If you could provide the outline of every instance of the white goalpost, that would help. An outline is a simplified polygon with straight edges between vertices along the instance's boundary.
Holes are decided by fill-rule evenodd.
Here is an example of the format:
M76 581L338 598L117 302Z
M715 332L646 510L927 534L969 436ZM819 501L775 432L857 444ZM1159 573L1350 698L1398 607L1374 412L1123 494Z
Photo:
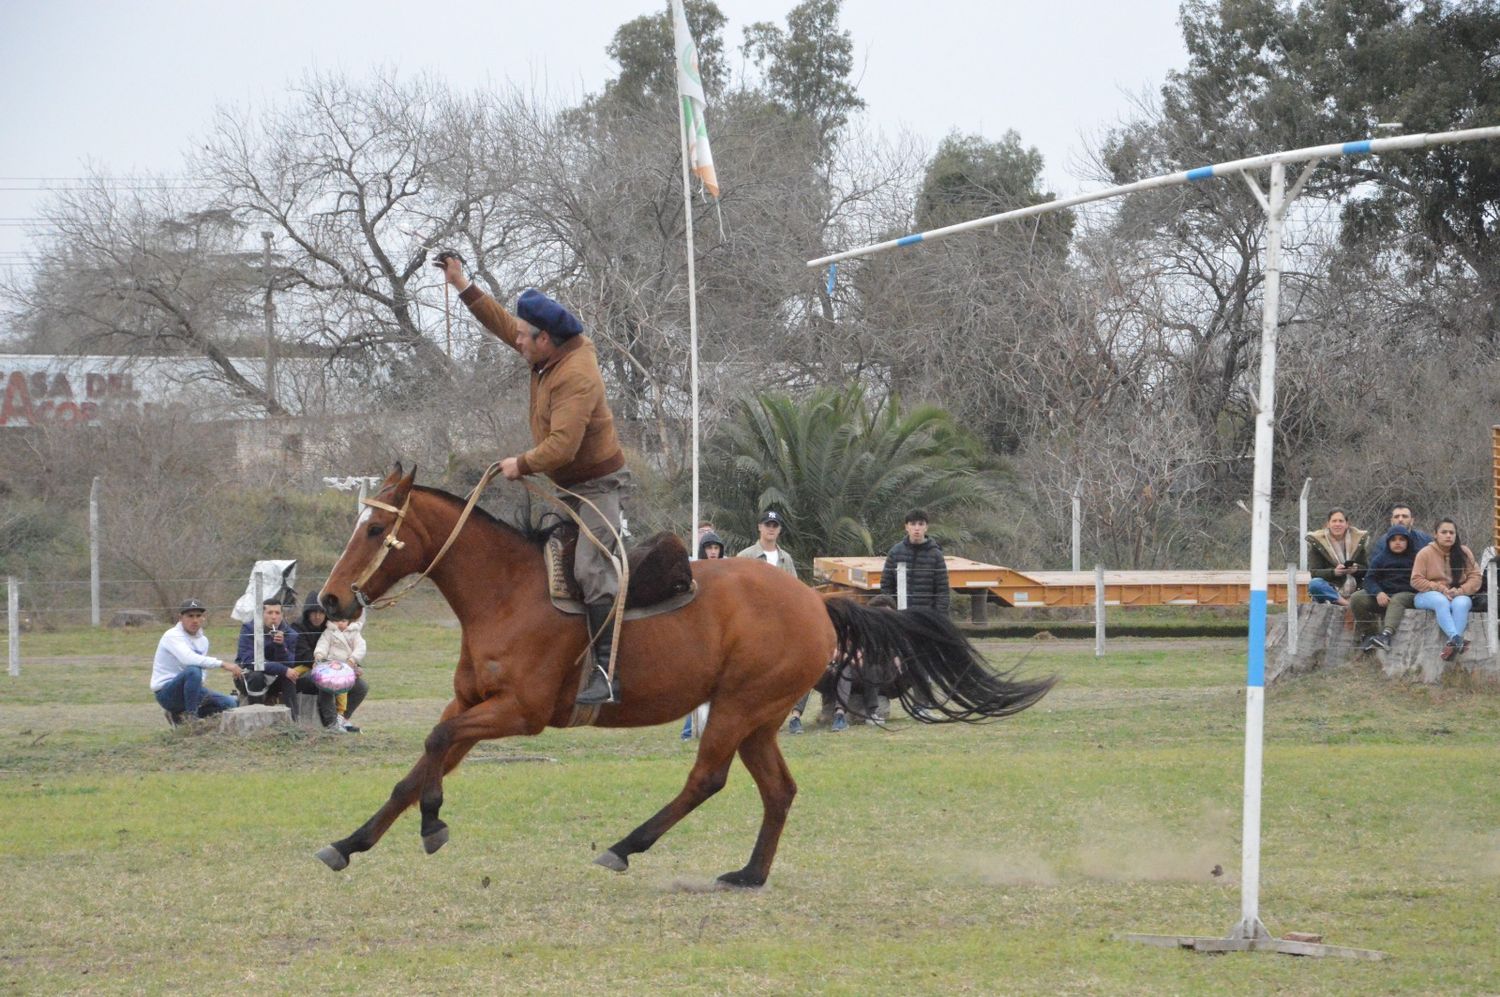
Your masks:
M807 263L808 267L835 266L838 262L872 255L994 225L1145 190L1175 186L1239 174L1267 215L1259 391L1256 401L1252 515L1251 572L1243 794L1241 901L1240 918L1226 937L1209 938L1181 935L1127 935L1132 940L1172 947L1186 947L1206 951L1264 950L1306 955L1334 955L1359 958L1382 958L1379 952L1271 938L1259 915L1262 766L1270 511L1273 476L1273 437L1282 231L1286 211L1322 159L1361 156L1447 144L1500 138L1500 126L1456 131L1367 139L1271 153L1154 177L1124 185L1021 208L818 258ZM1285 178L1288 164L1306 164L1289 188ZM1269 189L1264 191L1252 172L1269 168Z

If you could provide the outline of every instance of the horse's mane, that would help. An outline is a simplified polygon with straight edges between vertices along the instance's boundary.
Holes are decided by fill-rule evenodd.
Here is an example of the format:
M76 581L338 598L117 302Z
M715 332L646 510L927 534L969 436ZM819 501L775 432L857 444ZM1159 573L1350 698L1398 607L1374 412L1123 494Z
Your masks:
M556 528L557 524L537 528L529 524L521 525L513 524L498 518L476 504L469 519L481 521L501 531L513 534L525 542L539 548ZM458 496L438 488L418 485L413 485L415 490L443 500L453 505L460 511L467 503L467 498Z

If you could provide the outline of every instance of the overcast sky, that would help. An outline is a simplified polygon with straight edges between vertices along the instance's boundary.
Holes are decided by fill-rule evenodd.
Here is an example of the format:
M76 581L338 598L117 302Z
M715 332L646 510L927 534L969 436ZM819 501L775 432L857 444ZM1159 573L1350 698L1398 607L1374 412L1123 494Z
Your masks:
M146 171L170 174L180 168L182 152L206 131L215 105L270 102L307 70L338 70L358 77L378 66L433 72L458 89L508 82L533 84L565 102L599 90L614 69L604 50L617 26L653 7L639 0L555 0L549 3L430 4L369 0L265 0L253 5L206 0L50 1L0 0L0 93L7 95L0 144L0 188L22 186L12 179L77 177L91 164L111 177ZM1128 117L1132 97L1159 87L1168 71L1186 64L1172 0L1056 0L1050 3L967 0L845 0L842 22L854 39L858 84L870 125L889 133L908 128L933 146L951 130L997 138L1012 128L1046 157L1048 185L1061 195L1082 189L1072 172L1087 139ZM0 189L0 267L27 245L23 220L36 214L45 193ZM730 21L724 36L736 70L743 26L762 19L783 23L795 0L717 0ZM720 177L733 176L734 163L719 161Z

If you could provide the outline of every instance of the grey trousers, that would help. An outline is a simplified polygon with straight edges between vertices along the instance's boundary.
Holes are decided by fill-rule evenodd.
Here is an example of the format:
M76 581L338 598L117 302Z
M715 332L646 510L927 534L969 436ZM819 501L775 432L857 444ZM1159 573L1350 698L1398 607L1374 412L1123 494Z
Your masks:
M615 532L620 528L622 495L631 482L630 472L623 468L616 472L571 486L569 490L590 501L598 511L572 497L563 496L564 501L576 512L601 543L614 544L614 534L605 524L606 519ZM596 545L580 533L575 555L574 570L586 604L596 604L604 599L618 597L618 575L610 561Z

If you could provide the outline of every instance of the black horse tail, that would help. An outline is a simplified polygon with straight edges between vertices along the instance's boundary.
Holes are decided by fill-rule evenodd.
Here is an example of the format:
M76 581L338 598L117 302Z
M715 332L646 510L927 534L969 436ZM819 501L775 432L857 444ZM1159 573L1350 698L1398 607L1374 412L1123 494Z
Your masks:
M894 678L902 706L917 720L930 723L956 721L976 723L1017 714L1038 702L1055 685L1056 677L1031 680L1012 678L1013 670L993 671L970 641L944 613L922 607L899 611L869 608L851 599L837 596L824 602L837 634L840 665L851 666L868 681L883 683Z

